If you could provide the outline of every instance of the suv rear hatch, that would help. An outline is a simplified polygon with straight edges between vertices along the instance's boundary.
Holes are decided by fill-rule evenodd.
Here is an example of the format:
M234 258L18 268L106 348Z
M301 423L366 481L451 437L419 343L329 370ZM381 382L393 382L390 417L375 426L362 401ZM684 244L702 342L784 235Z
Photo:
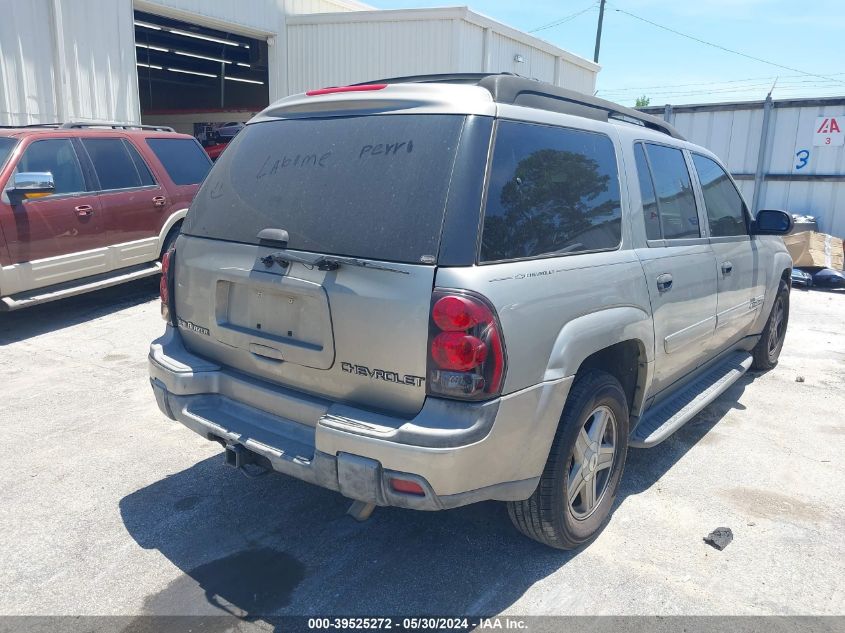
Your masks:
M485 155L491 129L490 118L447 114L385 114L380 115L270 120L250 124L235 138L207 177L187 216L176 257L174 308L186 347L197 354L244 373L318 396L403 416L413 416L424 404L430 300L445 224L459 224L477 229L484 161L465 170L456 167L470 155ZM476 234L462 236L474 254ZM461 147L470 137L477 146L473 152ZM466 215L460 222L446 220L449 213Z

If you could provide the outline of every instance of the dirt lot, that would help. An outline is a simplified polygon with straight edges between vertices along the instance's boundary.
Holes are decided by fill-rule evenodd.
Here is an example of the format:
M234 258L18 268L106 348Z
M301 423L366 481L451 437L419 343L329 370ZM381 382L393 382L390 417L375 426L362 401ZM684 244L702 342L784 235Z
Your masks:
M748 375L670 440L650 451L631 451L614 519L594 544L579 553L554 552L517 535L500 504L486 503L437 514L379 508L369 522L359 525L344 514L348 503L339 495L276 475L252 480L224 466L220 448L159 414L147 380L147 344L163 330L153 279L135 284L0 317L0 461L5 466L0 473L0 614L212 614L224 608L237 613L318 614L845 614L845 468L845 294L794 291L788 337L779 367L764 375ZM722 553L702 543L702 537L718 526L731 526L735 539Z

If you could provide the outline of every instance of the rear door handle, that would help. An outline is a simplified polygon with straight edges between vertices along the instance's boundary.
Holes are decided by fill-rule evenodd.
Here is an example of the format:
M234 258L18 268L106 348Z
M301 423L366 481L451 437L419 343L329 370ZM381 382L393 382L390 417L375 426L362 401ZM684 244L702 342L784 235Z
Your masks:
M74 208L76 213L80 217L86 217L91 216L94 212L94 208L90 205L79 205Z
M656 280L658 289L661 293L670 290L672 286L673 280L672 275L668 273L665 273L658 276Z
M166 202L166 197L164 196L156 196L152 198L153 206L157 207L161 207L165 206Z
M721 268L723 275L727 275L731 274L733 268L733 264L729 261L726 261L721 264Z

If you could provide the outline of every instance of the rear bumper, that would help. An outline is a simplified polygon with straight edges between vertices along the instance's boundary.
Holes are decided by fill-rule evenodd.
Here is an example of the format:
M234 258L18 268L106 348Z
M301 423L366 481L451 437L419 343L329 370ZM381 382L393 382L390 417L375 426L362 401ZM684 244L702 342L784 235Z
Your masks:
M152 343L149 358L151 384L161 411L206 438L232 447L241 446L274 470L366 502L425 510L445 509L487 499L518 500L531 496L541 475L571 382L571 377L545 383L484 403L460 403L429 397L414 419L395 418L286 389L225 369L185 350L179 333L168 325L166 334ZM416 481L426 493L422 496L393 491L389 482L392 477Z

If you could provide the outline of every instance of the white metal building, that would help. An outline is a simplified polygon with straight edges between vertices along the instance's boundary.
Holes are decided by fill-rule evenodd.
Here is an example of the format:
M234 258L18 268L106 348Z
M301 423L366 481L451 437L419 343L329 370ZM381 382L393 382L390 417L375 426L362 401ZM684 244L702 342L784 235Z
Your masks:
M663 117L691 141L707 147L723 160L740 187L744 196L754 209L773 208L816 217L820 231L845 238L845 97L835 98L800 99L641 108L646 112Z
M195 133L200 123L242 121L276 99L311 88L345 84L392 76L453 72L510 71L592 94L599 65L462 7L381 11L351 0L0 0L0 124L24 124L76 120L111 120L175 125L178 130Z

